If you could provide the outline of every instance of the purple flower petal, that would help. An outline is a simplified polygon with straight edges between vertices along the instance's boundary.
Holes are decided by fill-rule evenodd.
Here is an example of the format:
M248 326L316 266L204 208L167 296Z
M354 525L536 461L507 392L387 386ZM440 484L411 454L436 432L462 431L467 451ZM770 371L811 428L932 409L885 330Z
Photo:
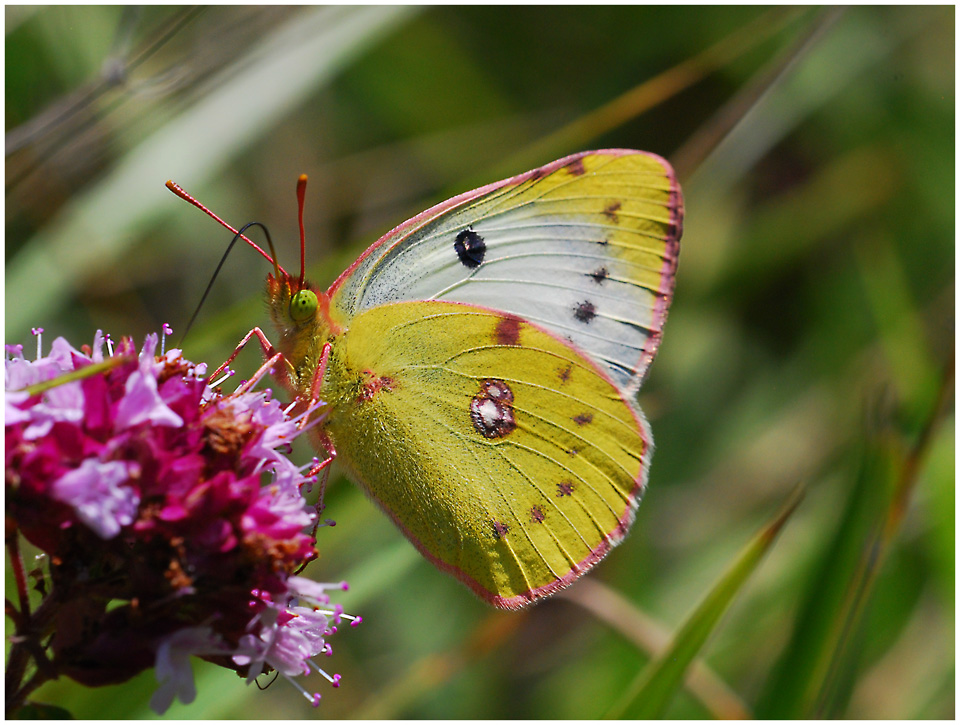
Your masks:
M51 493L53 498L71 506L80 520L104 539L110 539L118 534L122 526L132 523L140 500L139 495L133 488L119 486L138 470L136 464L124 461L101 462L95 459L86 459L78 468L63 475L52 484Z
M73 369L72 364L63 364L48 357L33 361L27 360L21 355L5 362L5 390L20 390L33 384L54 378Z
M260 533L278 539L293 538L306 527L312 524L316 514L305 509L303 497L296 488L284 490L277 486L269 486L262 489L257 501L248 509L241 519L241 523L245 531Z
M346 586L346 582L328 583L322 583L305 577L297 576L292 576L286 581L289 591L295 596L306 599L312 603L324 605L329 603L330 598L326 590L335 589L344 590Z
M84 397L80 382L76 381L55 387L43 392L41 402L29 409L31 422L23 433L26 440L33 440L39 438L47 434L55 422L65 422L76 423L84 419Z
M151 374L138 370L130 375L125 386L126 394L118 405L115 422L118 430L123 430L145 422L160 426L178 427L183 425L183 419L169 408L159 396L156 378Z
M155 675L160 685L150 699L150 708L159 714L163 714L170 706L175 698L188 705L197 697L190 657L194 655L209 655L221 653L225 650L216 636L209 627L203 626L178 630L163 639L158 646L155 665Z
M75 369L74 360L74 356L89 360L87 356L73 348L64 337L57 337L53 342L47 359L58 364L65 371Z
M15 392L7 391L4 396L5 408L4 420L5 426L11 426L31 419L31 415L30 411L20 409L17 405L24 402L31 397L25 392Z
M323 652L325 644L323 634L328 629L328 620L324 614L307 607L291 607L279 613L271 607L262 614L259 636L246 635L241 639L233 659L239 665L250 665L248 682L255 678L262 670L265 663L287 676L303 675L310 671L307 660Z
M92 353L91 357L92 361L96 363L103 362L104 358L103 354L104 336L102 330L98 329L94 337L92 348Z
M141 371L148 374L155 374L155 372L162 364L156 362L155 355L158 342L158 336L155 332L146 336L142 347L138 357L138 363Z

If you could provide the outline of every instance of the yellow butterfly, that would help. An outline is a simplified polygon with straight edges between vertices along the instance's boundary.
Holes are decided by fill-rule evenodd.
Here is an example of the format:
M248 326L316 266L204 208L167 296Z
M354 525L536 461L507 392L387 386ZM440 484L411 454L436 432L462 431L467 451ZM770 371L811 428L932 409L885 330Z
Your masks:
M433 564L457 577L485 600L500 608L519 608L568 585L593 566L626 535L645 485L653 446L649 426L634 399L657 349L674 286L683 216L682 194L670 164L654 154L617 149L581 153L447 200L398 226L373 245L324 292L278 268L266 280L270 311L281 338L276 347L288 364L280 382L303 401L325 401L323 422L315 429L317 445L334 454L350 475ZM256 330L267 353L276 352Z

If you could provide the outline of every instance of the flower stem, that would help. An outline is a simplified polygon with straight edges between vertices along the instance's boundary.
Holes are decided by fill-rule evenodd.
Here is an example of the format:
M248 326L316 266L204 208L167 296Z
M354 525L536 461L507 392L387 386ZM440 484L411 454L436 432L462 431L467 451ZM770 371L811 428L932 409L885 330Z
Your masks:
M60 597L57 592L51 592L34 613L30 611L29 596L20 553L16 528L8 519L6 541L20 601L20 610L16 611L11 602L7 602L7 613L15 623L15 632L11 639L12 644L10 649L5 678L5 712L8 718L22 706L27 696L45 682L58 676L56 665L48 659L40 642L53 619ZM23 682L32 657L37 669L26 683Z
M43 669L38 669L28 681L11 691L9 678L12 671L8 670L8 688L6 692L6 699L5 714L7 718L14 716L17 711L22 707L28 695L53 677ZM26 661L26 649L21 645L15 645L11 651L11 660L13 660L16 651L18 647L23 654L24 661Z
M20 607L20 615L23 620L29 619L30 613L29 594L27 588L27 583L19 548L18 534L16 523L8 517L6 523L6 544L8 549L10 560L16 583Z

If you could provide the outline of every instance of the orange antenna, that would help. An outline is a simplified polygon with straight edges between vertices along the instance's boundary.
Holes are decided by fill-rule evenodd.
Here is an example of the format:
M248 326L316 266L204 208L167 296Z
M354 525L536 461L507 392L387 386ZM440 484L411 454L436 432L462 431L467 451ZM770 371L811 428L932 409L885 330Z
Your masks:
M298 212L298 216L300 235L300 275L298 288L303 289L305 273L305 235L303 217L305 195L305 191L308 178L306 174L301 174L298 179L297 186Z
M227 223L186 192L182 187L170 180L168 180L165 185L170 190L179 197L195 206L223 226L242 239L258 252L274 266L276 271L281 272L286 276L289 276L278 263L274 257L272 257L247 237ZM302 219L301 221L301 241L303 237ZM303 242L301 242L301 249L303 249ZM301 260L303 257L303 252L301 252ZM303 265L301 261L301 270Z

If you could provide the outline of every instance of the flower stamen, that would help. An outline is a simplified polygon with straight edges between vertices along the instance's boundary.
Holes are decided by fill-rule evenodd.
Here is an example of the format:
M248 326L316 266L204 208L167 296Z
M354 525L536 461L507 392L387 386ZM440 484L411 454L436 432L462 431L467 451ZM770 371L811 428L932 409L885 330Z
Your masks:
M36 327L38 328L31 328L31 332L37 339L37 353L36 360L39 361L42 357L42 333L44 332L44 328Z
M318 673L330 682L334 688L339 688L342 675L338 674L329 675L324 669L319 667L312 659L308 661Z
M293 678L285 676L285 679L310 702L311 706L315 707L315 708L319 706L322 695L318 692L310 693Z
M229 378L236 374L234 370L227 368L221 378L213 382L209 383L209 387L216 388L223 384Z
M164 322L162 325L161 346L161 350L160 355L162 358L165 354L165 340L166 336L172 335L173 331L171 326Z

